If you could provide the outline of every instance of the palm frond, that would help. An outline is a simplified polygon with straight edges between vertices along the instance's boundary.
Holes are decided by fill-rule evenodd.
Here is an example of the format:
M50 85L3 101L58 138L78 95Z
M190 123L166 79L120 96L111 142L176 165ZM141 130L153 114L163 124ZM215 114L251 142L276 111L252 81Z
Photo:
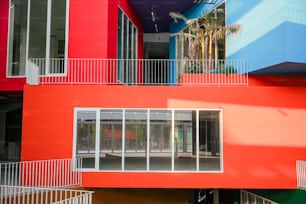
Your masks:
M178 12L170 12L169 15L177 24L177 19L180 19L184 21L185 22L188 20L185 16Z

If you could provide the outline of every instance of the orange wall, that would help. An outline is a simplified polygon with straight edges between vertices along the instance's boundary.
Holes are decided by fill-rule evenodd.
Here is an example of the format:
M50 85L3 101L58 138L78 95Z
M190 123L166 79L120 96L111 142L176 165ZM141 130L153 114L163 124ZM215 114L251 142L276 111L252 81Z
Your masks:
M161 188L191 188L195 187L224 188L296 188L296 174L295 163L297 159L306 160L305 120L306 116L306 87L262 86L257 85L247 87L196 87L110 86L63 86L59 85L31 86L25 85L24 99L21 160L51 159L56 158L71 158L72 154L74 107L134 108L219 108L223 110L223 129L224 173L136 173L131 172L101 173L83 173L83 184L88 187L106 187Z

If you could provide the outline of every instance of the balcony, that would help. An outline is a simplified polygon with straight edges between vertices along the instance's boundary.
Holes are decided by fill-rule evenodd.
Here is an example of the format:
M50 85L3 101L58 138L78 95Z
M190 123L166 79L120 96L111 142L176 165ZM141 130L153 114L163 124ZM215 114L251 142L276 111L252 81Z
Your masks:
M50 203L63 204L67 203L92 204L92 192L80 190L70 189L73 187L80 187L82 184L81 172L79 170L82 166L82 161L79 159L59 159L55 160L27 161L23 162L1 163L0 166L0 204L5 203L31 203L35 204L42 203Z
M134 59L83 59L79 58L75 59L71 58L67 59L51 59L47 60L43 58L37 58L28 60L27 80L27 84L37 85L54 84L71 85L80 84L87 85L131 85L135 86L142 85L184 86L248 86L248 66L246 60L192 60Z

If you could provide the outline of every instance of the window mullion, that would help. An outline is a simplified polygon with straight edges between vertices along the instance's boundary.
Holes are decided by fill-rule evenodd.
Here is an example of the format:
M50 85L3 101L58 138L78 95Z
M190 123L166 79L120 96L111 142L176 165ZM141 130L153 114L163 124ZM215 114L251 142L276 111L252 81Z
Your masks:
M125 131L126 133L125 128L126 130L125 125L126 127L125 122L126 121L125 118L126 111L124 108L122 114L122 120L123 118L122 123L122 165L121 170L124 171L125 153L125 134L126 136Z
M172 115L171 121L172 119L171 126L171 145L172 143L171 147L172 145L171 152L171 171L174 171L174 166L175 150L175 146L174 142L175 142L174 138L175 130L174 131L175 124L174 126L175 119L174 114L174 110L171 111Z
M95 138L96 136L95 141L95 169L98 170L99 170L99 161L100 153L99 155L100 149L99 150L100 144L99 146L100 142L100 112L99 110L100 109L96 110L96 128L95 132L96 130Z
M199 171L199 150L200 152L199 143L199 110L196 110L196 171Z
M25 70L26 68L26 76L28 76L28 72L29 66L28 61L29 61L28 57L29 59L29 40L30 24L30 16L31 8L30 10L31 6L31 0L28 0L28 6L27 4L28 9L27 16L27 25L26 40L26 52L25 56L26 60L25 65L26 65Z
M47 24L46 28L47 26L46 33L46 62L45 67L46 65L46 74L49 74L50 72L50 48L51 26L51 14L52 4L52 0L47 0Z
M150 162L149 160L150 156L150 151L149 153L150 149L150 111L148 108L147 113L147 137L146 144L147 142L146 148L146 152L147 152L146 156L147 166L147 171L151 170L150 169Z

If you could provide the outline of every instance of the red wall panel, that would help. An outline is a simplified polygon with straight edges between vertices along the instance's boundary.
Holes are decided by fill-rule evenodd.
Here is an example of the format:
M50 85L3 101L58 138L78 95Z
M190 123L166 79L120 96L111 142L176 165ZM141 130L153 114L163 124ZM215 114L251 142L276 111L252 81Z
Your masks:
M1 0L0 3L0 46L0 80L2 80L6 75L6 64L7 56L8 30L8 26L9 8L9 0Z
M62 86L25 86L24 99L22 143L22 160L28 160L58 158L67 158L72 157L74 107L139 108L219 108L223 110L223 157L224 173L218 173L130 173L118 172L114 173L88 172L83 174L83 185L90 187L122 187L145 188L195 188L199 187L220 188L296 188L296 174L295 163L297 159L306 160L306 140L304 139L306 111L306 87L292 87L260 86L256 85L248 87L183 87L109 86Z
M120 6L138 28L138 57L143 58L143 52L142 25L138 17L135 13L133 9L129 4L127 0L110 0L106 1L96 0L87 1L77 0L70 0L69 39L69 58L109 58L113 59L117 58L117 43L118 21L118 6Z
M111 14L108 19L108 50L107 48L108 54L108 58L112 59L117 58L117 45L118 23L118 7L120 7L133 23L137 28L138 32L138 36L137 37L138 43L137 47L138 51L138 58L142 59L143 57L143 34L142 23L140 19L137 15L136 13L129 3L128 0L109 0L109 13Z
M79 0L70 0L69 23L69 58L107 58L108 26L108 14L109 16L108 7L108 1L94 0L87 1Z
M25 78L16 78L14 79L10 78L6 78L7 58L8 35L9 17L9 0L1 0L0 3L0 91L15 91L22 90L25 82Z

